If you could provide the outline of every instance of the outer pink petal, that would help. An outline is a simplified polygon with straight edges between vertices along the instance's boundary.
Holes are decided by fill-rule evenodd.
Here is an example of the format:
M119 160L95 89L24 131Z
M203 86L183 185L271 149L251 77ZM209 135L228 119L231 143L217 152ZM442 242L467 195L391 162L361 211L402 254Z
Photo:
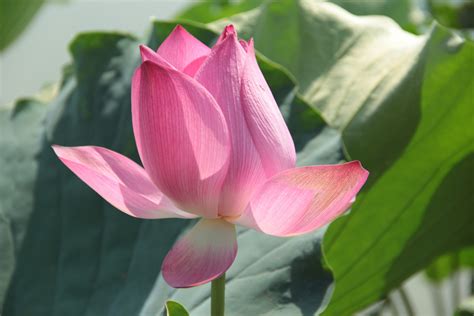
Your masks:
M171 68L176 68L172 65L161 56L154 51L150 48L145 45L139 45L142 62L144 62L148 60L153 62L161 66Z
M53 149L62 162L82 180L112 205L131 216L142 218L170 218L174 217L189 218L195 217L194 215L178 210L173 204L152 182L143 168L128 158L110 150L100 147L89 146L79 147L65 147L54 145Z
M189 75L193 76L199 67L211 51L210 48L205 45L189 33L180 25L178 25L159 47L157 53L171 64L177 69Z
M178 288L183 288L197 286L209 282L218 277L228 269L232 264L236 256L237 248L236 234L234 225L222 220L216 220L202 219L195 227L175 244L164 260L162 267L163 276L167 283L173 287Z
M192 78L176 70L161 66L146 60L135 74L132 83L132 111L134 130L141 158L147 172L157 186L182 209L204 217L216 217L220 189L228 167L229 149L229 137L224 117L212 96L198 83Z
M241 102L246 122L256 148L258 152L264 169L268 178L281 171L295 166L296 156L295 148L292 138L271 91L262 74L257 63L253 46L253 40L247 45L247 59L242 78L241 91Z
M207 60L201 67L195 77L214 97L220 106L225 117L231 138L231 150L229 170L223 185L219 207L219 214L223 216L237 216L243 211L256 187L266 179L265 171L247 125L245 116L241 104L240 92L241 88L241 80L244 69L247 54L239 42L232 27L227 27L220 39L220 43L215 45Z
M329 223L344 212L348 208L368 177L368 171L364 169L357 160L346 164L314 166L291 169L281 172L267 181L252 198L244 214L234 222L262 231L267 234L278 236L290 236L303 234L312 231Z

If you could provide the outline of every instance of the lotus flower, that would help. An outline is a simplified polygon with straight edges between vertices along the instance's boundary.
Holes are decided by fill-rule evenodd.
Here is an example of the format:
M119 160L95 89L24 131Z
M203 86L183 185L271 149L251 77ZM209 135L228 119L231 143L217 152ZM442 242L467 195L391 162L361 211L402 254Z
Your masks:
M131 216L148 219L173 218L202 218L184 237L177 241L164 260L162 267L163 278L173 287L192 287L208 282L218 277L232 265L237 253L235 225L239 224L270 235L287 237L308 233L329 223L347 209L367 179L368 173L357 161L336 165L295 167L296 154L293 141L271 92L257 64L252 39L248 42L239 41L233 26L227 26L211 50L181 27L177 26L156 52L145 46L140 46L142 61L132 79L132 111L134 135L143 167L116 152L96 146L74 147L53 146L55 153L68 168L113 206Z

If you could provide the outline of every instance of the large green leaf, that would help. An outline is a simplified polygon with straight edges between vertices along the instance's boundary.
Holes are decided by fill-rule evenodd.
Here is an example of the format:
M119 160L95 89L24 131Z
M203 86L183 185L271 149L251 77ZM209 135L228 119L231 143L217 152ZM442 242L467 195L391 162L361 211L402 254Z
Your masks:
M391 289L441 255L474 243L472 231L473 217L471 210L473 198L469 191L472 182L473 120L473 47L443 28L436 25L427 36L415 36L405 32L390 20L382 17L356 17L328 3L322 4L315 1L278 1L230 18L245 37L253 36L257 47L264 55L286 67L296 79L302 97L321 112L330 124L341 130L347 153L352 158L361 160L371 173L370 182L349 215L332 224L325 238L326 258L335 275L335 291L325 315L343 315L350 314L385 296ZM222 20L210 25L216 31L230 20Z
M428 41L420 109L421 120L414 136L400 158L353 207L353 213L333 224L325 238L326 257L334 272L336 287L331 304L325 314L334 315L354 311L374 301L415 272L429 264L433 259L447 252L474 245L474 236L472 229L474 222L472 207L474 200L470 187L474 176L474 132L471 128L474 116L473 96L474 86L472 57L474 53L474 44L456 42L456 38L439 27L433 31ZM356 242L352 242L355 235L359 236Z
M6 48L10 44L21 34L31 21L44 2L46 0L2 0L0 3L0 52Z
M413 1L407 0L400 0L396 1L390 0L366 1L342 0L329 0L333 3L356 15L384 15L389 17L396 21L400 26L409 31L413 32L417 32L417 27L413 20Z
M337 4L350 12L357 15L384 15L392 18L404 28L410 31L416 31L417 28L412 19L413 14L412 1L408 0L400 0L396 1L390 0L365 1L343 0L330 0L330 2ZM192 5L188 7L182 12L178 14L177 19L189 20L207 23L239 13L250 10L260 5L265 2L271 2L267 0L240 0L235 1L219 0L204 0ZM317 0L322 2L327 0Z
M74 61L63 83L59 95L48 107L48 113L41 126L30 124L31 118L17 124L28 125L38 136L11 145L3 137L11 134L0 134L11 151L23 149L30 142L38 149L37 154L23 157L29 165L22 172L11 170L27 184L14 192L25 199L23 205L2 192L2 199L8 207L4 213L10 226L21 225L29 216L11 217L19 206L25 214L31 213L26 235L18 255L14 276L8 292L3 315L155 315L163 309L166 300L171 297L184 304L195 315L206 314L208 309L209 286L175 291L168 287L159 276L161 261L174 242L193 222L182 220L139 220L124 215L105 202L61 164L49 146L54 143L64 145L99 145L112 149L138 160L132 133L130 109L130 78L139 61L138 40L128 35L109 33L92 33L78 36L70 46ZM318 309L332 279L329 273L322 268L320 247L322 231L292 239L269 237L250 230L238 230L239 253L235 263L228 273L227 308L229 315L250 314L312 314ZM343 159L339 132L327 126L318 114L295 94L293 81L278 66L261 57L260 62L265 75L280 105L294 137L301 163L334 163ZM155 47L175 25L155 22L149 44ZM217 39L214 33L196 25L186 25L188 29L205 42L210 43ZM17 157L13 155L4 165L8 167ZM11 251L11 244L6 237L8 244L6 249Z
M20 100L14 109L6 108L0 109L0 145L2 149L0 157L0 199L0 284L0 306L2 306L9 281L13 272L17 251L17 247L25 235L27 220L30 214L30 206L33 202L33 195L23 193L33 191L31 179L35 176L38 166L35 158L40 150L39 141L41 133L41 122L47 109L45 105L35 100Z

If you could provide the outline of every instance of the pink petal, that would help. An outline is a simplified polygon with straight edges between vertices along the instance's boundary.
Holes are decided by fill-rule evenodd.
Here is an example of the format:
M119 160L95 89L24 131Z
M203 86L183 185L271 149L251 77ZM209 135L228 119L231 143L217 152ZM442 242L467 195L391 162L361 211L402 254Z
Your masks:
M207 58L207 56L203 56L196 59L190 63L183 69L183 73L185 73L191 76L193 78L202 65Z
M155 63L164 67L172 68L176 68L172 65L162 57L150 48L145 45L139 45L142 62L149 60Z
M175 29L171 33L163 42L156 52L177 69L189 75L193 76L199 67L211 51L210 48L205 45L185 30L181 25L177 25Z
M194 228L176 243L167 255L163 262L162 269L163 276L167 283L173 287L178 288L183 288L197 286L209 282L223 274L232 264L236 256L237 248L236 234L234 225L222 220L216 220L202 219Z
M276 102L266 81L257 63L253 46L253 41L251 40L247 47L247 55L246 64L243 72L241 90L241 102L246 122L256 148L259 154L264 169L268 178L280 171L295 167L296 155L295 148L292 138Z
M161 66L146 60L135 74L132 83L132 111L134 131L141 159L150 177L158 187L182 209L204 217L216 217L220 189L228 167L229 147L228 130L223 116L213 97L199 84L192 78L176 70Z
M219 214L223 216L237 216L243 211L256 187L266 179L265 171L247 125L240 99L241 79L244 69L247 54L239 42L232 27L227 27L223 34L219 43L214 46L211 53L206 61L201 67L195 77L214 97L220 106L225 117L231 138L231 150L229 170L222 188L221 197L219 205Z
M286 170L276 175L267 181L252 198L244 214L234 222L259 230L267 234L278 236L291 236L303 234L312 231L329 223L344 212L348 208L368 177L368 171L362 168L360 162L355 161L338 165L328 165L304 167Z
M105 148L92 146L74 147L65 147L54 145L53 149L62 162L82 180L112 205L125 213L134 217L145 218L170 218L174 217L189 218L195 217L194 215L178 210L168 198L152 183L144 169L134 162L126 157Z
M225 39L230 36L236 35L237 31L236 33L235 27L231 24L230 24L226 26L225 27L223 31L218 38L216 42L215 46L217 46Z

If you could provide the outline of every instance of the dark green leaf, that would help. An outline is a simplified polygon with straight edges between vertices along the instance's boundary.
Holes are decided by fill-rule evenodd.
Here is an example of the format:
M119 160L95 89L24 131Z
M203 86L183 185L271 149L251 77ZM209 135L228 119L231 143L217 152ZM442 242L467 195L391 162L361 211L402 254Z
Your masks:
M442 24L448 27L457 28L459 29L474 28L474 1L472 0L455 1L445 0L428 0L428 7L432 16Z
M28 218L31 212L30 206L33 202L32 187L32 180L36 175L38 164L35 159L40 151L39 141L42 133L42 123L47 107L43 104L34 100L20 100L13 109L5 108L0 108L0 148L2 148L0 158L0 201L0 267L0 307L2 306L9 281L13 272L14 266L18 253L18 246L25 235Z

